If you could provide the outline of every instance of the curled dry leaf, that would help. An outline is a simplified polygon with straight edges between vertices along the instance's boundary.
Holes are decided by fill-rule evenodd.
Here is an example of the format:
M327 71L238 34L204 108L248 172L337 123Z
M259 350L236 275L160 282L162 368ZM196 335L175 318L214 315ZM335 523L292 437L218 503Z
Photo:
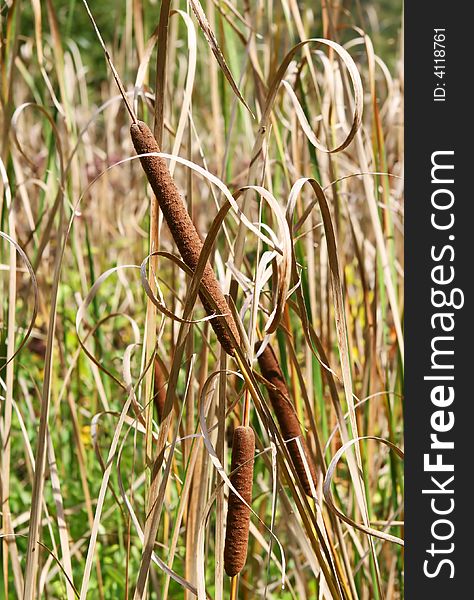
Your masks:
M325 500L330 510L342 520L358 530L362 531L368 535L374 537L403 546L404 542L403 539L397 537L375 529L363 524L358 523L348 517L335 506L331 490L331 485L333 477L339 461L343 454L353 445L363 440L372 440L387 445L390 449L396 453L399 458L404 459L404 452L389 440L375 436L360 436L344 444L336 453L332 459L326 474L323 485L323 491Z

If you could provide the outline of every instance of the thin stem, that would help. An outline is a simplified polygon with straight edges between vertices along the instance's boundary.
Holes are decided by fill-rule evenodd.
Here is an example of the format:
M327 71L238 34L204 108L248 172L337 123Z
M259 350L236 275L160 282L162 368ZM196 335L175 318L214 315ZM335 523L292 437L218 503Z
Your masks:
M236 576L231 577L231 585L230 596L230 600L237 600L238 584L238 575L234 575Z
M87 2L87 0L83 0L83 2L100 44L104 52L107 61L112 71L116 83L119 89L119 91L123 99L127 110L134 124L137 124L137 118L128 100L124 86L118 73L114 65L110 54L103 39Z
M242 359L237 353L234 354L235 358L239 366L241 372L244 378L247 388L245 395L244 402L244 406L242 423L244 426L248 426L250 417L250 396L254 401L258 401L258 396L253 383L250 378L250 374L251 370L249 365L245 362Z

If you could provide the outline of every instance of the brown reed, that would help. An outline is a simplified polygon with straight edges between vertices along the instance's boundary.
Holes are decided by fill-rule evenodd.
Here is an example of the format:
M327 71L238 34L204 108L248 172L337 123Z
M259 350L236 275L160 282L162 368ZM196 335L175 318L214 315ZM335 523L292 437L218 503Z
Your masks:
M226 533L224 553L224 569L228 576L233 577L239 573L244 567L246 560L249 534L250 510L234 492L230 491L228 505ZM253 429L248 426L239 426L234 430L232 451L231 472L230 480L235 488L246 502L250 505L252 498L252 491L255 445L255 437Z
M132 140L136 151L140 155L140 161L162 211L163 215L185 264L194 271L198 263L203 244L176 185L170 173L166 162L163 158L156 156L142 156L147 154L160 152L157 142L148 126L142 120L132 124L130 130ZM209 262L207 262L202 277L202 285L206 290L215 305L216 311L203 292L199 293L201 301L207 314L212 315L217 312L217 316L211 320L211 324L223 348L228 354L233 355L235 346L240 342L238 330L220 285ZM235 342L229 333L227 327L232 331Z
M269 343L263 352L257 359L263 376L271 385L266 385L272 406L277 418L284 441L287 442L287 448L300 481L306 494L312 496L311 486L305 467L305 463L295 438L299 438L304 455L314 486L316 485L316 474L313 462L308 449L306 441L302 434L297 414L290 400L289 392L276 356ZM254 349L258 351L262 342L257 342Z

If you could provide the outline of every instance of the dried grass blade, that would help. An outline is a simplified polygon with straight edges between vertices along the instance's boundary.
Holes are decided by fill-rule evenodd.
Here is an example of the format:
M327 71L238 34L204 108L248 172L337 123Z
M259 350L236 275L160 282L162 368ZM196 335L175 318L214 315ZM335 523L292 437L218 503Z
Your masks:
M223 73L240 102L241 102L253 117L253 114L250 108L240 92L236 83L225 60L224 56L219 46L215 35L210 26L210 25L199 0L189 0L190 4L207 41Z
M324 493L324 497L329 508L335 514L342 520L351 526L365 533L369 536L373 536L386 541L404 546L404 542L402 539L375 529L366 525L360 524L348 517L338 509L335 505L331 490L331 484L339 461L342 456L351 446L356 444L363 440L372 440L386 445L397 454L399 458L404 459L404 452L389 440L375 436L362 436L353 439L341 446L333 457L327 471L323 486Z

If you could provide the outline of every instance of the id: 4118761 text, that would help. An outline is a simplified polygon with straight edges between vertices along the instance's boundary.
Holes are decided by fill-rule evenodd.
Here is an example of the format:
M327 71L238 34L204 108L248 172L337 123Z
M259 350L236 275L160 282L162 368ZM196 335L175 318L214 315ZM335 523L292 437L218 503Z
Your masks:
M446 29L433 29L433 73L434 71L435 84L433 92L433 100L436 102L444 102L446 99L446 85L445 81L446 71L446 48L445 44L446 36Z

